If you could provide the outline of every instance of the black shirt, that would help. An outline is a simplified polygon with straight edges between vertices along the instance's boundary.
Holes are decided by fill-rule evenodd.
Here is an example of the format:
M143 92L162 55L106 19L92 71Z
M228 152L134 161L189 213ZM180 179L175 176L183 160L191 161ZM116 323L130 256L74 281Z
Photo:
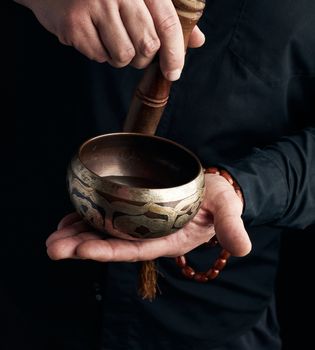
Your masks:
M90 62L72 49L60 46L58 42L41 28L32 17L21 10L18 28L19 40L17 55L17 131L14 188L14 195L9 191L7 204L10 232L15 239L7 244L16 246L13 254L18 262L34 250L22 269L32 268L32 281L51 291L47 317L56 321L51 331L60 334L67 323L72 324L73 334L66 339L83 339L98 329L95 320L99 309L102 322L100 337L103 349L182 349L210 349L222 345L249 329L258 321L272 296L277 268L279 241L282 232L294 228L302 229L315 223L315 103L315 3L305 0L295 4L291 1L271 2L234 0L230 1L208 1L200 26L206 36L206 43L202 48L188 51L184 71L179 81L173 84L168 104L156 133L179 143L194 151L204 166L219 165L227 169L241 186L245 199L244 220L253 244L253 251L245 258L232 258L220 276L209 284L199 284L183 278L173 259L161 258L157 261L160 274L158 284L161 292L153 302L144 301L137 295L137 281L140 263L123 263L91 264L84 262L50 262L45 256L44 241L62 215L71 209L65 187L65 170L70 158L82 141L97 134L121 131L134 89L143 72L130 68L118 70L107 65ZM186 255L190 264L201 270L206 269L217 256L218 250L200 247ZM98 307L92 306L90 285L94 285L101 300ZM32 288L26 287L23 298L34 298ZM62 321L55 305L66 305ZM35 267L42 260L45 273L41 274ZM15 277L21 267L19 263L12 266ZM20 277L27 287L29 275L25 274ZM81 324L79 304L86 316ZM5 181L12 184L12 176L6 173ZM47 307L45 297L36 303ZM76 334L75 328L85 330L86 334ZM11 274L8 278L11 284L17 284ZM42 310L34 310L38 321ZM16 221L16 212L21 220Z

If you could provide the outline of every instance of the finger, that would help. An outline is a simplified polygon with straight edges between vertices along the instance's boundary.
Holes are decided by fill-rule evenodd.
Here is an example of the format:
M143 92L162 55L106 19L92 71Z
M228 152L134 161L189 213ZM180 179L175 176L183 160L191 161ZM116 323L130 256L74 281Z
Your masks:
M82 220L72 224L71 226L67 226L61 229L54 232L47 238L46 243L47 248L52 242L72 236L76 235L83 232L92 231L91 227L83 221Z
M152 1L146 0L145 2L150 12L154 22L156 30L161 42L160 53L160 64L162 72L167 80L174 81L179 79L184 63L184 43L181 25L177 14L171 0L166 0Z
M95 18L94 23L97 28L103 44L110 56L108 62L113 66L119 68L128 65L135 55L135 49L131 40L125 28L120 15L118 6L116 2L104 1L106 2L102 2L103 9L100 10L101 13L95 14Z
M83 232L79 234L66 238L53 241L47 248L47 253L49 257L53 260L57 260L73 258L78 258L75 253L78 245L85 241L92 240L99 240L99 236L91 232Z
M58 231L59 230L76 222L82 220L81 216L78 213L74 212L65 216L59 223L57 227Z
M157 238L157 239L145 241L132 241L116 239L111 239L99 241L100 240L92 240L84 242L77 247L76 252L76 256L85 259L90 259L103 262L117 262L121 261L130 262L152 260L158 257L169 255L169 244L165 238Z
M239 199L233 189L232 191L226 191L223 196L221 195L214 207L213 215L214 217L214 227L220 244L234 256L243 256L249 253L251 249L251 242L244 226L241 216L241 210L239 204Z
M160 41L156 32L153 20L148 9L142 1L139 2L127 1L121 6L120 11L121 18L131 39L136 52L135 57L131 60L131 65L137 68L143 68L149 64L160 47Z
M109 57L108 56L97 31L95 27L92 22L92 18L88 17L81 16L76 18L69 20L61 34L59 35L59 39L61 43L72 46L84 55L90 59L102 63L107 61Z
M193 48L197 48L202 46L205 42L205 36L198 26L195 26L190 36L188 44L188 47Z
M94 241L84 242L77 247L76 252L76 256L85 259L90 259L105 262L129 261L130 262L152 260L162 256L167 257L172 257L181 255L208 241L214 235L212 215L203 210L199 211L192 221L182 229L165 237L136 241L132 241L117 239L109 239L101 241Z

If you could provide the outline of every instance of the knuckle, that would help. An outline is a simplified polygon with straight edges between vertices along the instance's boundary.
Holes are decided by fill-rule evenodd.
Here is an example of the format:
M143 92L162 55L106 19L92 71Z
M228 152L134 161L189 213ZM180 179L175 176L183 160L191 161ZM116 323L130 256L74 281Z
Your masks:
M76 14L72 12L68 12L70 13L65 14L61 21L61 27L64 32L72 33L77 25L78 21L78 18Z
M126 65L119 64L118 62L111 60L110 59L109 63L112 67L117 68L121 68L125 66Z
M76 15L71 12L68 12L70 13L64 15L59 24L59 33L58 38L60 42L66 45L73 45L73 37L74 39L76 33L76 29L78 26L78 19Z
M102 58L96 58L91 60L93 60L99 63L104 63L108 60L104 57Z
M170 15L161 21L158 27L161 34L166 35L167 35L174 32L178 30L180 30L179 21L177 17L176 19L176 15Z
M142 55L146 57L150 57L156 53L160 47L160 42L158 38L154 38L156 39L151 39L143 42L140 44L139 51Z
M182 69L184 65L184 53L182 56L177 54L176 53L173 49L169 49L164 52L165 61L165 65L164 68L167 70L165 71L177 69Z
M71 31L63 29L64 30L61 30L58 36L59 41L64 45L71 46L73 46L74 37L74 33Z
M179 57L174 50L170 48L170 49L167 50L166 53L168 60L169 63L172 64L176 64L180 62L180 58Z
M119 50L114 56L113 54L113 58L112 62L115 67L121 67L125 66L130 63L130 61L134 58L135 54L135 52L134 48L130 48L126 50Z
M107 58L105 54L95 54L91 56L90 59L95 61L99 63L103 63L107 61Z

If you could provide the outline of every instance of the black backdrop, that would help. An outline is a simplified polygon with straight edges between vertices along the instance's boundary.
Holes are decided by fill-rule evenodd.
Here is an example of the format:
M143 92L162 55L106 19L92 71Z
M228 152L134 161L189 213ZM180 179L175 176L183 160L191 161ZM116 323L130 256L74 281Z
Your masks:
M79 131L74 122L88 113L88 109L84 104L85 87L83 77L78 73L86 59L71 48L60 45L57 39L43 29L29 11L17 5L12 5L14 20L3 35L7 38L15 30L14 46L13 57L7 55L14 64L13 70L1 86L2 105L1 120L1 135L2 163L1 170L2 198L1 205L2 219L0 303L6 327L0 327L1 348L13 350L21 349L61 349L74 350L86 345L86 349L94 349L97 345L92 341L97 338L99 316L93 279L97 264L74 261L51 262L48 258L45 251L45 240L60 218L71 209L65 188L65 169L75 147L89 134L89 130ZM312 261L314 226L303 232L292 232L283 238L282 253L278 284L279 317L283 334L284 350L296 348L292 345L297 342L300 348L312 341L313 290L311 286L313 274ZM9 112L4 112L4 104L9 106ZM82 299L89 301L83 306ZM13 124L13 129L8 127L8 123ZM1 65L6 70L7 64Z

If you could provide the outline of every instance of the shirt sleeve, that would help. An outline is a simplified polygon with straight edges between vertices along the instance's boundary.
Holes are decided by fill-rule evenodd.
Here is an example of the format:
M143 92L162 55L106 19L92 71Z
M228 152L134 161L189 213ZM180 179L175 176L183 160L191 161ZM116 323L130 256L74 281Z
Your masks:
M280 227L303 229L308 226L315 223L315 128L311 127L291 136L281 138L277 143L268 146L261 149L255 148L252 153L244 158L228 164L220 164L219 166L226 169L235 179L239 184L243 192L245 203L243 218L247 224L254 225L271 224Z

